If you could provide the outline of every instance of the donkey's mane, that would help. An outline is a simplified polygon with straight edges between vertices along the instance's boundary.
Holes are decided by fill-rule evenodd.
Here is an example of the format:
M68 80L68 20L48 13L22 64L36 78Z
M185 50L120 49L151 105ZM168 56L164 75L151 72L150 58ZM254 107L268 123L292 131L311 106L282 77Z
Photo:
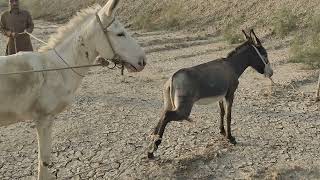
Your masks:
M75 29L79 29L79 26L85 22L95 14L101 7L100 5L96 4L88 8L82 10L77 13L67 24L63 26L58 28L57 33L49 37L48 44L44 46L39 49L39 52L43 52L53 48L58 44L62 42L67 37L72 34L75 30Z
M230 57L237 53L237 51L238 51L243 47L249 44L250 42L251 41L246 41L240 45L234 49L234 50L229 53L228 53L227 57Z

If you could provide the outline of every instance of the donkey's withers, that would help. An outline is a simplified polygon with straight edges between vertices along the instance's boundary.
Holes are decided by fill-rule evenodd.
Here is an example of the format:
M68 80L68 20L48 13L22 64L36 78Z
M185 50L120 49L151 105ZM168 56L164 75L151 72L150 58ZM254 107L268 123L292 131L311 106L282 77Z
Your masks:
M246 37L247 41L230 53L227 58L212 61L192 67L179 70L166 82L163 95L164 97L164 110L158 123L153 132L153 139L150 145L148 155L149 158L153 158L154 154L161 142L166 125L171 121L177 121L188 120L193 106L195 104L205 104L219 102L220 112L220 133L226 136L226 137L231 143L235 144L236 142L235 138L231 135L231 110L235 92L239 83L238 79L248 66L250 66L260 73L268 77L272 77L273 73L269 63L267 53L260 41L256 36L252 29L249 36L243 31ZM227 113L227 129L224 128L224 117Z
M113 60L124 65L128 71L137 72L143 70L146 64L146 57L144 52L138 44L126 31L122 25L114 16L118 0L109 0L107 4L103 7L97 5L81 11L68 23L64 26L58 29L58 33L50 37L49 41L47 46L43 47L37 52L20 52L11 56L0 56L0 73L27 71L75 66L88 65L93 64L98 56L107 59ZM51 137L52 123L55 115L59 113L72 103L75 93L88 69L87 68L76 69L35 73L8 75L0 75L0 126L5 126L25 120L34 120L36 126L38 138L39 156L39 164L38 179L44 180L49 178L48 167L50 163Z

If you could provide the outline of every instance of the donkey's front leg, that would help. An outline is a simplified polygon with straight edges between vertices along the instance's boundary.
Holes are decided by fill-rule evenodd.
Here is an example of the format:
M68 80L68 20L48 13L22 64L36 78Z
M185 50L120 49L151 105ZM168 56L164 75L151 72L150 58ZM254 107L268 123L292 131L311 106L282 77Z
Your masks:
M38 180L45 180L52 179L50 174L49 174L48 170L50 163L51 140L52 124L52 117L50 116L42 116L35 120L38 138L38 160L39 158L38 165Z
M235 139L231 134L231 117L232 107L234 96L235 95L230 95L230 96L226 98L227 108L227 139L228 139L230 143L235 144L236 144L236 140Z
M224 122L225 110L223 101L219 101L220 113L220 125L219 130L220 128L220 134L224 135L225 136L226 134L224 126Z

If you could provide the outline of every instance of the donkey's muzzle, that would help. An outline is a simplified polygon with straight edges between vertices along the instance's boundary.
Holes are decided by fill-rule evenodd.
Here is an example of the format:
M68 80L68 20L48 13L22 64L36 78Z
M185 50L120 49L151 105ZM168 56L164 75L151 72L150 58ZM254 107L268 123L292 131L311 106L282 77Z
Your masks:
M146 65L146 58L145 57L141 57L138 63L139 66L141 66L145 67Z
M146 62L146 57L145 56L141 56L139 59L138 64L137 62L137 66L135 66L136 72L139 72L143 70L147 63Z
M270 64L266 64L264 70L264 75L267 77L272 77L273 75L273 69L272 69Z

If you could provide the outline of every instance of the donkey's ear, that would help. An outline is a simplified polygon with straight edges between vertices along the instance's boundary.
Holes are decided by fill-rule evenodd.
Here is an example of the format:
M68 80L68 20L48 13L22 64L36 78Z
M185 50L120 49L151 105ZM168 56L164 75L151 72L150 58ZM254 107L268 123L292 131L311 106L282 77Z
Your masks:
M102 8L104 9L107 16L112 16L115 12L116 6L118 5L119 1L120 0L109 0L105 6Z
M256 45L261 46L262 45L260 40L259 39L256 35L253 29L251 29L250 33L250 37L252 33L253 35L255 38L254 37L256 44Z
M246 30L242 30L243 33L246 39L249 40L250 38L245 31Z

